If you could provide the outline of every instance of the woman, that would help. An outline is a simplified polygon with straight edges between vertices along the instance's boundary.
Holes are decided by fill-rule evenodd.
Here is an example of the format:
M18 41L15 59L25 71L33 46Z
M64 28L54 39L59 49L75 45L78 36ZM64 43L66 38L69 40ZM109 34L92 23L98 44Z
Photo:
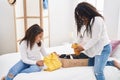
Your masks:
M105 65L108 65L115 66L120 69L120 64L116 61L111 61L107 62L108 58L110 54L111 50L110 40L109 40L107 32L105 27L104 20L103 16L99 13L98 12L96 8L90 4L86 2L82 2L78 4L75 9L75 19L77 27L77 33L79 46L75 49L78 51L85 51L85 55L89 56L90 57L89 60L88 65L90 66L94 66L94 72L97 80L105 80L104 72L103 72Z

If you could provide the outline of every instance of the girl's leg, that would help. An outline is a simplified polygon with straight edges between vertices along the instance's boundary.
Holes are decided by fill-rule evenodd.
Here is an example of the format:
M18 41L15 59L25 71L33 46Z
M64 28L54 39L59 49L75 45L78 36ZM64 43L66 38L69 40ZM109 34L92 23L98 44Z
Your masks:
M94 70L95 75L97 80L105 80L104 71L103 73L104 68L106 65L108 58L110 54L111 49L110 45L106 45L103 49L102 53L100 54L102 55L99 55L95 56Z
M22 70L30 66L28 66L28 65L23 63L21 59L20 61L15 64L9 71L6 77L5 76L5 80L13 80L14 77Z
M21 73L26 73L37 72L41 71L42 67L35 65L31 65L30 67L25 69L20 72Z

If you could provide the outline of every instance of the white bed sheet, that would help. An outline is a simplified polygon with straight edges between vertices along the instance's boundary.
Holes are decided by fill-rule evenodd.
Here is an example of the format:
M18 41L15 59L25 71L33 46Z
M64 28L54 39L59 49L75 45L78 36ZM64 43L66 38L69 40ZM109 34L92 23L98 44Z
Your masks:
M13 79L16 80L96 80L93 72L93 67L89 67L87 66L85 67L77 67L65 68L61 68L57 70L51 72L45 71L30 73L29 74L27 73L28 74L24 73L19 74ZM20 58L20 54L18 53L11 53L9 54L8 54L0 56L0 79L3 76L5 76L12 65L13 66ZM105 68L105 72L104 70L105 74L106 80L120 80L120 70L119 70L116 68L112 66L106 66ZM73 50L72 49L70 50L69 51L68 46L62 46L58 47L55 47L47 49L48 52L51 52L56 51L57 53L61 53L60 54L65 52L69 53Z
M49 72L45 71L33 73L28 74L24 73L17 75L14 80L96 80L94 74L93 75L93 71L92 67L72 67L70 68L62 68L55 71ZM120 71L117 71L119 70L113 67L108 66L105 68L105 72L106 80L120 80Z

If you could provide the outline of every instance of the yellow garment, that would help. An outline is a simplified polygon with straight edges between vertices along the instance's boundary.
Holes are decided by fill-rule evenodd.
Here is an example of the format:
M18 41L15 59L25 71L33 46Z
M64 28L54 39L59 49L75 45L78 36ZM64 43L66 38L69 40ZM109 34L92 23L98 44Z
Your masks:
M45 57L44 58L44 63L47 67L48 68L44 70L48 71L52 71L58 69L62 66L62 64L57 55L56 52L54 52L49 55Z
M75 55L79 55L80 53L81 52L75 49L80 45L76 43L73 43L71 47L75 50L74 51Z

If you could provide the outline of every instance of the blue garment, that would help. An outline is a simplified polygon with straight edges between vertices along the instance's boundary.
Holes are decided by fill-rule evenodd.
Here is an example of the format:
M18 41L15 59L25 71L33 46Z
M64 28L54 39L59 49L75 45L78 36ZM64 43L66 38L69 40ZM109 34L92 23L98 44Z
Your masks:
M43 7L44 9L48 9L48 0L43 0Z
M106 65L109 66L114 66L114 65L113 61L107 61L111 51L111 47L109 43L108 45L104 46L103 50L102 51L101 55L96 55L95 57L91 58L89 58L89 62L88 63L89 66L94 66L94 72L97 80L105 80L104 72L103 71Z
M15 64L9 71L5 79L6 80L13 80L13 79L17 74L22 73L28 73L41 71L41 68L40 67L36 65L32 65L24 63L23 62L21 59L20 61ZM13 77L10 77L11 74Z

